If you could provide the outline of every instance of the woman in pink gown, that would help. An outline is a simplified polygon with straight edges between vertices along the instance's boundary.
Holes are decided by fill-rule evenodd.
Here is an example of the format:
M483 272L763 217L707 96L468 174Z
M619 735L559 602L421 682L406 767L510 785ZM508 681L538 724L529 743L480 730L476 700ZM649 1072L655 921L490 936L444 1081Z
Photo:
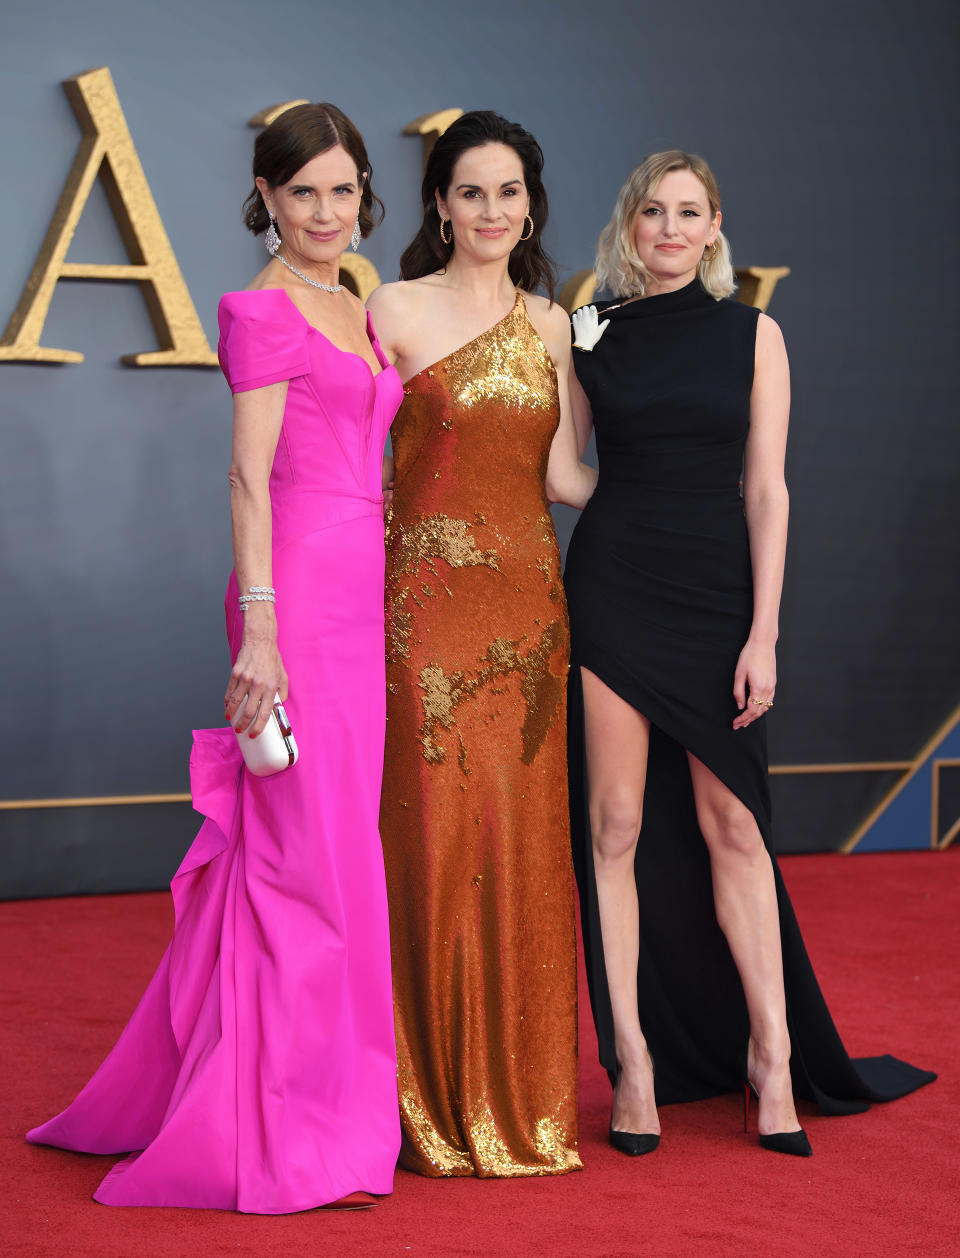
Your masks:
M226 692L227 715L233 717L246 698L241 725L264 726L276 689L283 697L299 748L299 763L274 777L258 778L246 771L231 728L196 731L191 764L193 803L207 818L172 883L176 920L173 939L133 1017L105 1062L68 1109L27 1136L32 1141L101 1155L135 1151L111 1170L94 1195L107 1205L211 1207L274 1215L328 1205L366 1206L390 1191L400 1142L386 896L378 823L385 715L383 600L384 564L381 463L385 438L403 392L356 297L337 286L340 254L373 227L369 164L358 132L332 105L303 105L282 114L257 140L247 224L264 231L274 257L249 290L225 294L219 308L221 366L236 400L231 497L236 567L226 594L227 629L234 665ZM253 586L275 590L275 609L269 595L238 604L238 593Z

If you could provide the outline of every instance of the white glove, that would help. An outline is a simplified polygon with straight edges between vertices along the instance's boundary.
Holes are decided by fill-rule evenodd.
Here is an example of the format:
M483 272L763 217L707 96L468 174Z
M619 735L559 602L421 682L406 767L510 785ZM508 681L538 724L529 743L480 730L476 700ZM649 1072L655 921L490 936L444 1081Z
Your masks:
M574 346L585 351L592 351L611 321L607 319L598 324L597 308L593 305L586 305L577 309L571 317L574 333Z

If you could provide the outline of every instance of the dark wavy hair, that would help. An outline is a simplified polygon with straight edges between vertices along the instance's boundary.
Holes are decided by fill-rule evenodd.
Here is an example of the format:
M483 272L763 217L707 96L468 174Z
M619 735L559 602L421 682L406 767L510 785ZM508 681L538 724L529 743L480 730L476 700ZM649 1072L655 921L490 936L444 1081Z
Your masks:
M364 175L359 212L360 233L365 238L383 218L384 207L372 188L372 170L361 133L341 110L329 103L306 103L287 109L259 134L255 142L252 167L254 178L263 178L272 189L289 182L304 165L318 155L340 144L353 160L360 175ZM255 186L243 204L244 225L257 236L269 226L269 216L259 189Z
M400 271L401 279L415 279L445 268L454 250L454 243L444 244L440 236L440 219L436 204L436 191L445 198L452 181L454 168L463 153L470 149L496 143L507 145L515 151L521 161L534 227L530 239L519 241L510 255L509 274L514 284L531 291L543 286L553 302L556 282L555 265L541 244L541 234L548 218L547 196L542 183L543 153L535 138L522 127L491 111L472 111L461 116L437 139L427 161L422 186L423 221L418 232L401 256Z

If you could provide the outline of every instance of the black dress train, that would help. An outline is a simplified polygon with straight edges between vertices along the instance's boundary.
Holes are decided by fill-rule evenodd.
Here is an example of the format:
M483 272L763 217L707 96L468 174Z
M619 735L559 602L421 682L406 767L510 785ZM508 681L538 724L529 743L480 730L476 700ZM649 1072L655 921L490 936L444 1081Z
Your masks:
M894 1099L936 1078L890 1056L850 1060L823 999L773 853L764 719L734 732L733 674L752 620L752 581L747 529L739 489L754 370L758 310L731 300L714 301L697 281L677 291L641 299L610 313L610 325L592 353L576 353L576 371L592 405L600 469L599 485L573 532L565 572L572 636L569 713L571 808L575 868L579 885L587 972L602 1065L616 1077L613 1025L605 972L587 809L581 665L651 720L651 742L642 827L635 865L640 911L639 1007L641 1023L655 1061L657 1104L694 1100L736 1089L741 1081L750 1026L739 976L715 916L708 852L698 826L684 748L690 750L752 810L771 856L777 889L794 1091L830 1114L862 1112L870 1101Z

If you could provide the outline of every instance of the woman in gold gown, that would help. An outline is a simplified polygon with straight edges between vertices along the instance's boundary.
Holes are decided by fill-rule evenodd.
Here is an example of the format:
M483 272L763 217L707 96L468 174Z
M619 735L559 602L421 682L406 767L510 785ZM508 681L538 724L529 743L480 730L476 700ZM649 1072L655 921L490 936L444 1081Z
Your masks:
M404 1166L429 1176L558 1174L579 1168L576 1121L576 957L566 775L565 692L569 650L568 620L548 499L583 506L593 489L596 473L579 462L567 394L570 347L569 322L561 308L527 291L544 284L552 294L552 267L538 239L547 217L540 148L526 131L490 112L476 112L461 117L435 144L424 175L424 224L400 262L403 281L377 289L369 302L382 345L405 381L404 399L392 430L396 482L387 545L387 735L381 823L390 905Z

